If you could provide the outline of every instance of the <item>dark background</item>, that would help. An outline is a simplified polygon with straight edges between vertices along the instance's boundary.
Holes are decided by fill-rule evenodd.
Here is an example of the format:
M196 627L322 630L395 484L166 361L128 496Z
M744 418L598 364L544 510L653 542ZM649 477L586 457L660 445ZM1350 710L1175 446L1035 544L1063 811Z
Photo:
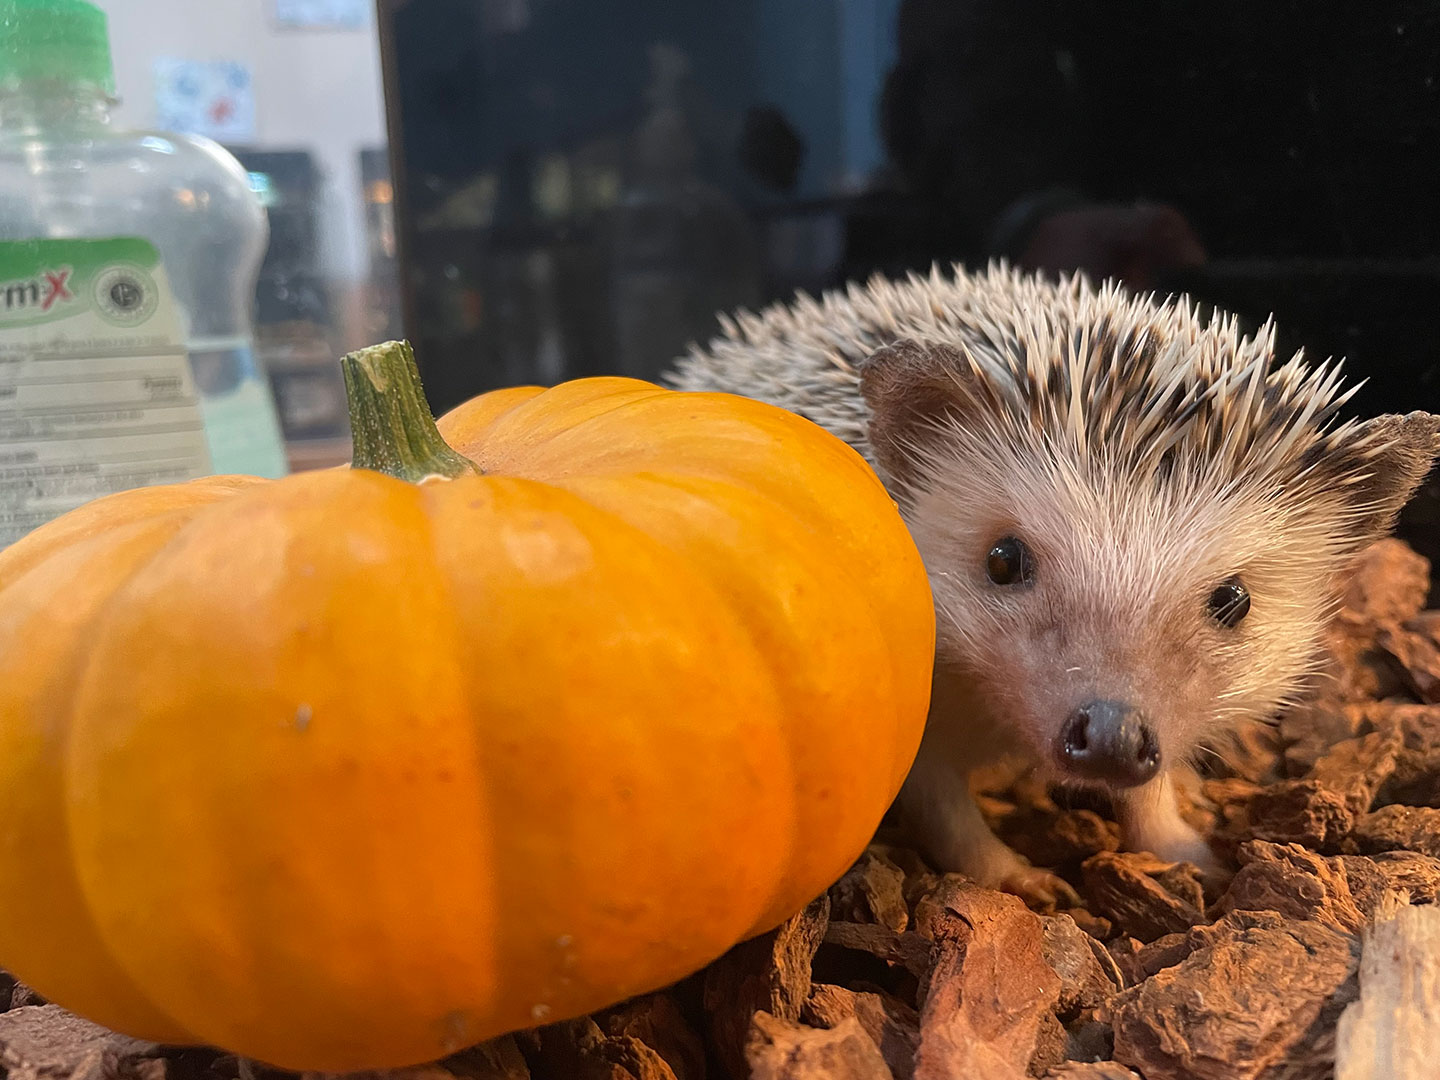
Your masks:
M1236 312L1250 328L1275 314L1282 352L1345 358L1350 377L1370 380L1352 404L1358 414L1440 407L1440 2L1172 0L1160 5L1064 0L380 0L406 320L437 412L490 387L613 372L652 378L674 357L716 331L715 311L760 304L881 271L925 270L936 259L978 265L999 254L1036 269L1084 269ZM1402 522L1402 535L1440 561L1440 485L1433 479Z

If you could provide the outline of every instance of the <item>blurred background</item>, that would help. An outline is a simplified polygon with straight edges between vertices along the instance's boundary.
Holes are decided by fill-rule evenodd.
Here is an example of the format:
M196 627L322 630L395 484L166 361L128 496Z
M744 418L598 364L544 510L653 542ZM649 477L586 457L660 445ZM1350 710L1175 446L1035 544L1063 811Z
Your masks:
M653 378L670 360L716 331L715 312L953 259L976 265L1001 255L1029 268L1080 269L1236 311L1252 328L1274 313L1284 351L1346 357L1351 377L1368 379L1355 412L1440 410L1440 3L1417 0L1179 0L1147 6L1071 0L235 0L108 0L126 120L206 127L241 159L269 209L273 236L256 297L260 338L294 462L344 461L348 450L333 361L339 351L404 332L414 341L436 412L492 387L610 372ZM249 89L213 116L185 101L174 60L243 67ZM1440 559L1440 487L1433 481L1402 524L1405 537Z
M116 125L200 134L219 141L240 161L269 217L270 239L257 286L255 315L258 356L268 371L292 466L299 468L348 461L350 446L336 359L345 351L404 333L379 28L373 0L99 0L109 19L120 102L114 113Z

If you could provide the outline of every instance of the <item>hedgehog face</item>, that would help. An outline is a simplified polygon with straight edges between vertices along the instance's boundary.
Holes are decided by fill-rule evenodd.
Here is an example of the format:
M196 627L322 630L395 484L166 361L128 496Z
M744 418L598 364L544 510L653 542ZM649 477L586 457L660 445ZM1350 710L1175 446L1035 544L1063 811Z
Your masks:
M1328 427L1342 396L1335 371L1305 369L1298 358L1274 370L1270 336L1241 340L1232 322L1205 327L1185 310L1078 290L1039 319L1007 307L1008 324L957 321L940 341L899 340L870 356L860 373L873 455L897 498L928 569L937 605L938 665L961 673L989 726L1051 765L1059 779L1119 788L1137 786L1244 722L1265 719L1296 693L1310 669L1343 572L1359 549L1385 532L1440 450L1440 418L1421 413Z
M1052 460L1048 468L1006 468L989 459L956 460L907 501L907 521L931 575L937 608L939 665L963 673L988 721L1064 780L1120 788L1143 784L1167 764L1188 758L1206 741L1244 721L1264 718L1297 689L1310 667L1332 598L1337 569L1302 546L1285 543L1285 523L1256 501L1229 501L1215 492L1136 490L1121 477L1088 474Z

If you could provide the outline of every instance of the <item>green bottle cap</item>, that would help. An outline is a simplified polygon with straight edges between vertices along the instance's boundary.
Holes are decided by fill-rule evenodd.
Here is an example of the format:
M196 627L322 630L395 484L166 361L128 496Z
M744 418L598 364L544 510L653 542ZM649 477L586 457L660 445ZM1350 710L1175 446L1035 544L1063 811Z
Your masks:
M0 87L9 87L21 82L57 82L95 87L113 98L115 92L114 75L106 15L99 7L84 0L0 0Z

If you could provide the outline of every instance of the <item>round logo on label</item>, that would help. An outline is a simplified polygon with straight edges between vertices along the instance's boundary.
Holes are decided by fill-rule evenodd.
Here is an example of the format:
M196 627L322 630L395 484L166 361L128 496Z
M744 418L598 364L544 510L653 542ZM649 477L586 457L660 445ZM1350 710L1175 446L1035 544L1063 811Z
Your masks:
M126 326L134 326L144 322L154 313L158 304L158 290L152 278L140 267L128 264L121 264L106 268L97 276L94 287L94 296L98 312L110 322Z

